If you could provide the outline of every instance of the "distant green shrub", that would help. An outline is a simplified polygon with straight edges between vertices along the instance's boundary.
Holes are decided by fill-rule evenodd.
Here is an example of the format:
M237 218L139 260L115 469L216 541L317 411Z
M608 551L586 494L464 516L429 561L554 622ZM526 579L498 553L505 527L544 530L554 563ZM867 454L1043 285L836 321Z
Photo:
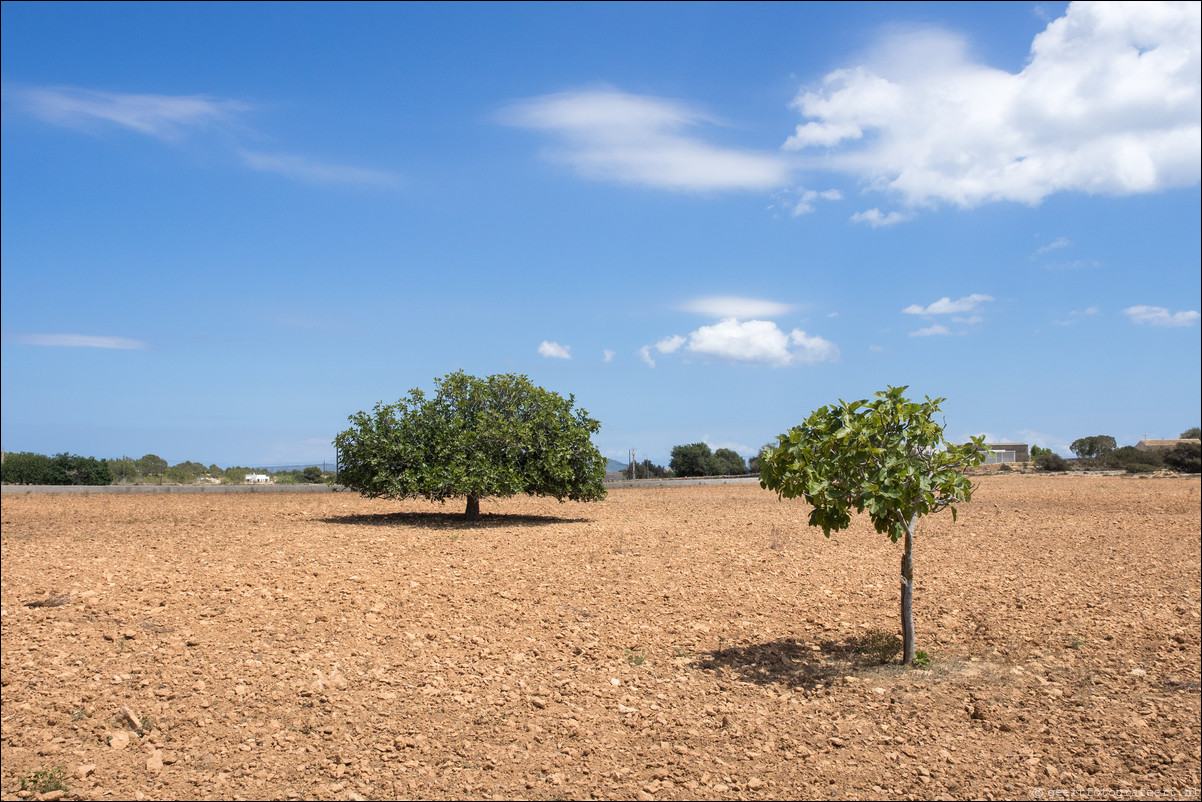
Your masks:
M1062 457L1050 451L1045 450L1034 458L1035 468L1040 471L1054 472L1065 471L1069 470L1069 462Z
M1143 451L1132 446L1123 446L1112 451L1103 458L1107 468L1120 469L1132 473L1146 473L1158 470L1164 466L1162 453L1157 450Z
M1184 473L1202 473L1202 445L1195 443L1179 443L1164 454L1163 459L1164 464L1176 471Z

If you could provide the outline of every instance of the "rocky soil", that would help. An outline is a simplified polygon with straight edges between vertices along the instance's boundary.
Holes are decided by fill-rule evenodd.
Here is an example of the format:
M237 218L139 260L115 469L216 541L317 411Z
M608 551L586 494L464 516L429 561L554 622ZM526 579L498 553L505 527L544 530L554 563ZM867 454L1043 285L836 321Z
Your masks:
M1 795L5 798L242 798L251 799L498 798L1025 798L1058 790L1140 790L1175 799L1198 797L1200 762L1200 499L1198 478L1054 477L987 475L955 524L947 513L925 520L916 545L918 647L930 656L925 670L881 663L872 645L897 631L899 549L861 520L831 540L805 527L807 509L749 485L620 489L590 506L526 498L483 502L483 520L469 526L456 517L459 507L365 500L349 493L125 496L4 496L2 508Z

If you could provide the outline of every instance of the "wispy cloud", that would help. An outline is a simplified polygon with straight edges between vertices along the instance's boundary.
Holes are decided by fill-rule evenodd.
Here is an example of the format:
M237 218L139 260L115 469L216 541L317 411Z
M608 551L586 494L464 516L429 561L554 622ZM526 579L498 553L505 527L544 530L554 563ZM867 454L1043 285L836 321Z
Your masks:
M570 346L564 346L557 343L544 340L538 348L538 353L542 356L548 358L567 359L571 359Z
M18 337L19 342L28 345L58 347L76 347L123 350L147 350L150 346L145 341L124 337L71 334L29 334Z
M784 144L785 150L804 151L825 167L851 174L869 185L898 195L911 207L943 201L967 208L1000 199L1035 204L1054 193L1068 191L1121 195L1197 185L1202 167L1202 79L1200 75L1202 20L1196 3L1073 3L1034 38L1026 65L1016 74L973 61L969 44L956 33L930 28L889 35L872 47L871 58L827 74L819 84L801 89L793 104L804 120Z
M1076 310L1070 311L1067 319L1057 321L1057 325L1066 326L1074 325L1082 320L1096 316L1099 312L1098 306L1091 306L1081 310Z
M608 363L612 362L616 355L616 351L605 349L603 351L603 362Z
M1037 249L1032 256L1037 256L1062 248L1068 247L1072 245L1071 241L1066 237L1061 236L1052 242Z
M771 321L757 320L740 321L734 318L726 318L712 325L700 327L686 336L676 335L663 339L654 346L644 346L640 351L642 358L653 368L652 349L665 354L673 353L682 348L688 353L728 361L763 364L778 366L836 361L839 357L839 349L830 341L799 329L786 333Z
M688 300L680 307L685 311L716 318L766 318L777 317L788 313L794 308L790 305L774 301L730 296L712 296Z
M400 177L388 172L352 166L323 163L306 157L291 155L264 153L240 149L239 155L247 166L255 170L275 173L291 179L310 183L359 185L383 187L397 186Z
M933 325L910 332L908 336L913 337L942 336L951 334L950 329L942 324L933 324Z
M1190 327L1202 317L1198 311L1193 310L1171 313L1167 308L1154 306L1138 305L1121 310L1135 323L1163 327Z
M233 147L236 155L246 167L258 171L275 173L293 180L309 183L389 187L399 184L399 176L386 171L325 162L298 155L249 150L230 144L249 131L242 119L254 107L242 101L205 95L167 95L116 93L67 86L39 87L4 85L4 100L29 115L48 123L91 133L108 127L139 133L162 141L177 142L203 130L220 130L226 135L218 140L221 149Z
M924 307L916 304L911 305L903 309L902 313L927 316L946 314L962 314L972 312L978 308L982 303L993 301L993 297L982 294L972 294L953 301L948 297L944 297ZM971 322L980 322L978 319Z
M1099 268L1103 265L1095 260L1070 260L1072 261L1048 263L1045 268L1050 271L1059 270L1070 270L1095 269Z
M638 184L669 190L708 191L776 188L785 183L791 168L790 161L777 153L712 145L694 133L703 126L720 124L719 120L692 104L653 96L637 95L610 89L595 89L542 96L515 102L503 109L498 118L503 124L547 132L561 143L546 154L551 160L569 165L587 178Z
M204 95L175 96L148 94L126 94L91 90L67 86L41 87L14 87L5 87L4 95L31 115L51 124L88 130L104 123L165 140L176 140L192 129L231 125L236 116L250 108L246 103Z

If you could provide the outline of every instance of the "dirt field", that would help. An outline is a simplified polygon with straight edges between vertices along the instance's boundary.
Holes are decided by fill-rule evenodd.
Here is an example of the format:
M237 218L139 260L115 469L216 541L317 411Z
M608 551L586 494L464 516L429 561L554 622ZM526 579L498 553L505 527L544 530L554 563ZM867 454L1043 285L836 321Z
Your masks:
M806 508L749 485L614 490L607 501L589 506L528 499L483 502L483 521L466 527L449 506L364 500L350 493L134 496L4 496L2 510L2 797L30 796L60 766L69 798L829 798L1054 798L1054 790L1141 790L1160 799L1198 798L1200 762L1200 500L1198 479L989 476L955 524L947 513L925 520L916 545L918 648L931 656L926 671L883 664L860 650L871 630L898 631L900 549L863 522L829 540L805 527Z

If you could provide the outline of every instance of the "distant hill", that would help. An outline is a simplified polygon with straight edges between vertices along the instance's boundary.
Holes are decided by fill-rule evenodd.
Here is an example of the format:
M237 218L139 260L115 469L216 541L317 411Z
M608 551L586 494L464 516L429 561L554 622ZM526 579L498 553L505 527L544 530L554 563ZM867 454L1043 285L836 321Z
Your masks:
M629 467L629 462L621 462L609 458L606 470L608 472L616 472L624 470Z

